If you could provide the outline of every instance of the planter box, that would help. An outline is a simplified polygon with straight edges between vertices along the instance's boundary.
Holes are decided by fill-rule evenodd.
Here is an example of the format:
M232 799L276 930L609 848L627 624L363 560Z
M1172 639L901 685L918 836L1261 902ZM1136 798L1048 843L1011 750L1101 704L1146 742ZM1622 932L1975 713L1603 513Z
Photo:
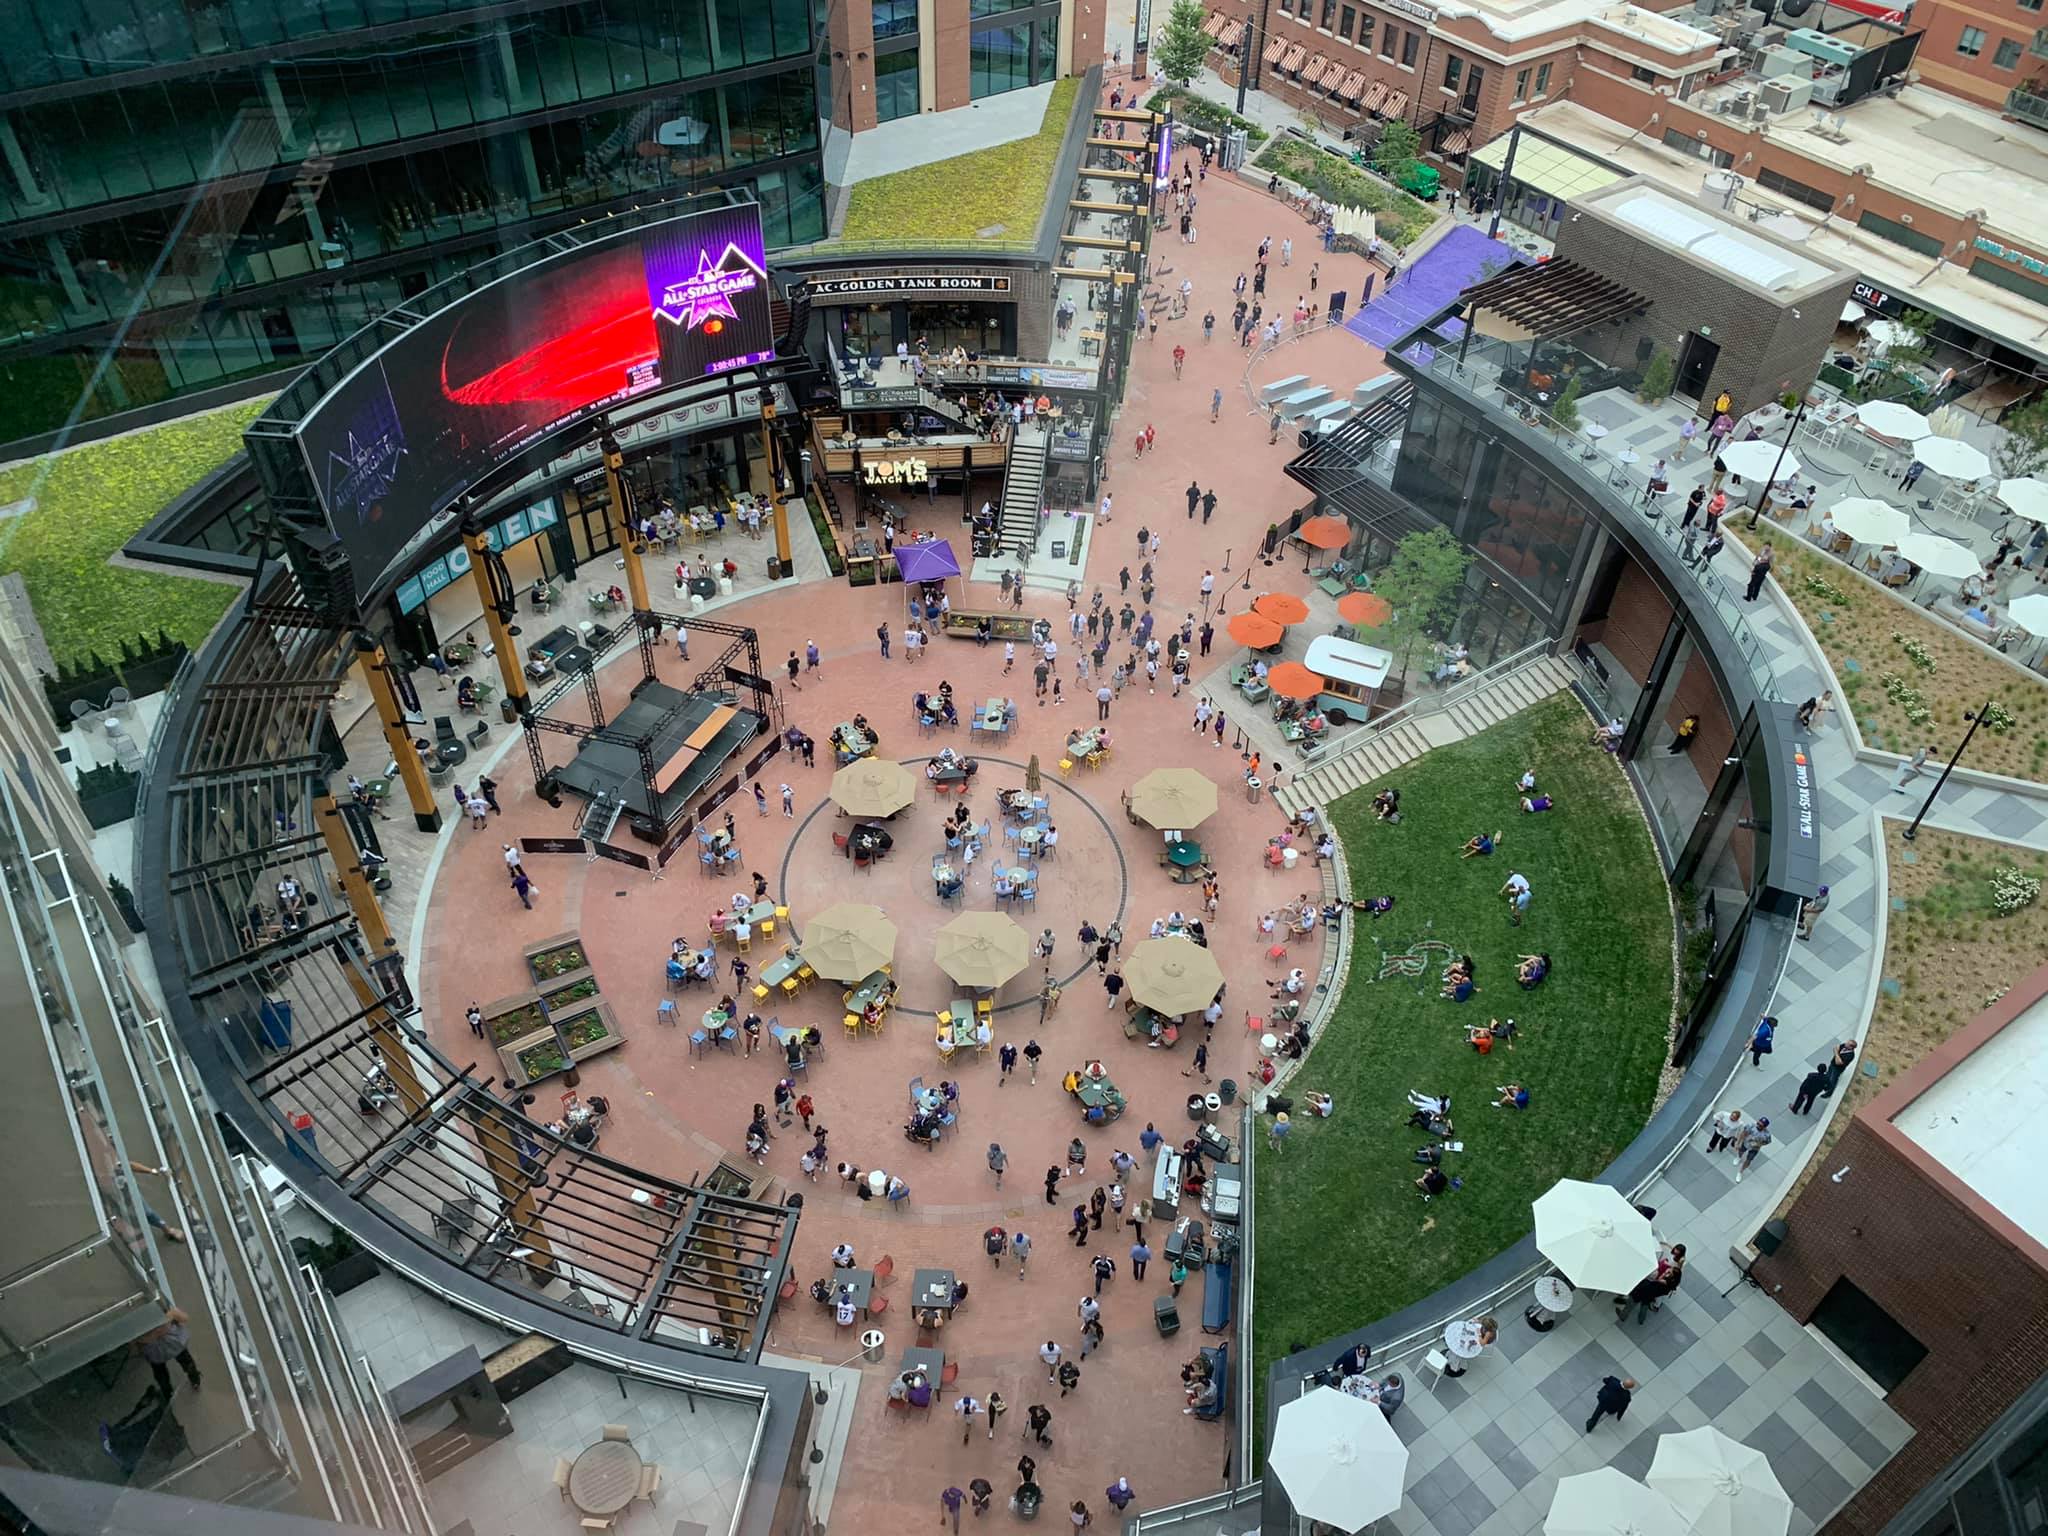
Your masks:
M501 1053L511 1064L510 1076L516 1081L530 1085L567 1070L573 1064L553 1029L543 1035Z
M487 1035L493 1047L501 1048L547 1028L548 1023L539 993L528 991L498 999L483 1009Z
M574 1012L599 995L599 988L594 973L587 965L557 977L544 980L539 983L539 995L551 1018L557 1014ZM574 997L565 994L577 993Z
M494 1384L501 1402L510 1403L568 1368L575 1362L566 1345L537 1334L529 1334L491 1355L484 1362L485 1374Z
M608 1004L599 998L557 1021L557 1027L572 1059L580 1063L622 1044L623 1040L616 1018ZM579 1041L579 1035L592 1023L602 1028L603 1032L594 1038Z
M527 1081L525 1071L518 1058L521 1053L537 1045L552 1043L559 1047L559 1041L551 1025L544 1024L538 1028L498 1046L496 1053L505 1076L515 1081Z
M579 935L572 933L564 933L525 947L522 952L529 974L539 987L574 972L586 968L587 962Z

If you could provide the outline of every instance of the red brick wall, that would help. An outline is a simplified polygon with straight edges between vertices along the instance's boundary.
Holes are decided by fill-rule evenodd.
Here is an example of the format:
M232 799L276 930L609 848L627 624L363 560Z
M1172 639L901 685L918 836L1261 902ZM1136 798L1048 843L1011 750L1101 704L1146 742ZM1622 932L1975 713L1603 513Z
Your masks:
M1821 1536L1870 1536L1962 1452L2037 1378L2048 1355L2048 1275L1902 1151L1885 1122L1870 1120L1866 1109L1827 1155L1828 1173L1845 1166L1851 1171L1841 1184L1819 1176L1802 1192L1787 1214L1788 1237L1775 1256L1758 1261L1756 1275L1793 1317L1805 1323L1836 1280L1847 1277L1927 1347L1929 1353L1887 1400L1917 1434L1827 1526Z
M1662 721L1672 730L1688 714L1698 714L1701 725L1688 759L1704 786L1710 790L1734 741L1734 727L1727 714L1705 657L1695 648L1681 670L1677 685L1671 692Z
M1645 682L1673 615L1671 605L1655 584L1632 560L1624 560L1605 621L1597 625L1582 626L1578 637L1589 642L1601 639L1639 685Z

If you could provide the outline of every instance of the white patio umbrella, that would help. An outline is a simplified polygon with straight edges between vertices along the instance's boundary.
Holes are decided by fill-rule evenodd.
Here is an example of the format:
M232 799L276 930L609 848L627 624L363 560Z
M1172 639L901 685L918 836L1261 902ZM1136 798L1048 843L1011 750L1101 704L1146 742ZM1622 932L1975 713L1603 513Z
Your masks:
M2048 523L2048 482L2032 476L2000 480L1997 492L1997 500L2018 516L2039 523Z
M1855 323L1865 318L1868 312L1860 303L1852 300L1844 303L1840 317L1842 323Z
M1401 1507L1408 1452L1376 1404L1330 1387L1320 1387L1281 1407L1267 1468L1279 1478L1296 1510L1307 1518L1351 1533Z
M1929 436L1931 429L1926 417L1919 412L1897 401L1875 401L1857 405L1854 412L1856 419L1872 432L1884 437L1910 441Z
M1693 1431L1660 1435L1646 1483L1671 1503L1694 1536L1786 1536L1794 1507L1762 1453L1708 1426Z
M1836 529L1858 543L1892 544L1912 531L1910 519L1904 511L1885 502L1866 497L1850 497L1838 502L1828 510Z
M1746 480L1759 480L1772 474L1775 466L1779 480L1798 474L1800 465L1795 453L1776 442L1760 438L1755 440L1734 443L1724 448L1719 456L1731 474Z
M1915 441L1912 448L1913 457L1936 474L1951 480L1972 481L1986 475L1990 468L1989 459L1980 449L1954 438L1938 436L1928 436Z
M2031 593L2012 600L2007 610L2011 619L2029 634L2036 637L2048 637L2048 594Z
M1942 577L1959 578L1977 573L1981 567L1981 560L1971 549L1955 540L1931 534L1912 533L1896 541L1899 554L1926 572Z
M1918 333L1899 322L1874 318L1867 327L1866 333L1873 345L1880 350L1887 350L1894 346L1911 346L1917 339Z
M1609 1466L1559 1480L1543 1529L1546 1536L1683 1536L1687 1528L1682 1516L1664 1496Z
M1657 1246L1649 1221L1612 1186L1562 1179L1533 1203L1538 1250L1580 1288L1625 1293L1657 1269Z

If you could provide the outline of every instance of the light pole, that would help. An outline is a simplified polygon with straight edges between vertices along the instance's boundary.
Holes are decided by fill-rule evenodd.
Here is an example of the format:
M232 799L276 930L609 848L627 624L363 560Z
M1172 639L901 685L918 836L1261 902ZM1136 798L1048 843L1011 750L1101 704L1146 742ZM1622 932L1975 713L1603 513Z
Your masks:
M1930 809L1993 702L1988 699L1986 705L1978 711L1965 713L1969 726L1910 825L1901 834L1904 841L1914 841L1921 822Z
M1757 527L1761 512L1773 486L1777 483L1778 473L1796 435L1808 404L1802 396L1772 470L1761 490L1747 527L1752 530Z

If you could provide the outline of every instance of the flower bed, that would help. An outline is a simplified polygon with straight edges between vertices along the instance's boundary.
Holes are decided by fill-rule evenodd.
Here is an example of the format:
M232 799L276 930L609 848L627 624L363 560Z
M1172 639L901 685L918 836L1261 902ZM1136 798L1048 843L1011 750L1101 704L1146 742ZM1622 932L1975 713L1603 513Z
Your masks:
M587 967L588 961L578 935L562 934L528 947L523 954L529 971L537 986Z
M1232 128L1244 129L1250 146L1258 147L1270 136L1265 128L1203 97L1170 85L1153 93L1144 103L1144 110L1157 113L1173 112L1177 121L1219 137Z
M1963 712L1994 705L1974 737L1962 766L2021 779L2048 783L2048 684L1988 655L1979 646L1793 537L1774 539L1774 574L1839 678L1844 696L1837 703L1854 713L1866 746L1904 754L1929 744L1945 755L1969 728Z
M594 974L587 967L576 972L564 973L561 977L541 983L542 997L551 1016L562 1013L573 1005L598 995L600 988Z
M499 1048L507 1047L548 1029L549 1025L545 1011L537 996L527 995L501 1000L485 1009L486 1028L493 1045Z
M1253 160L1253 165L1299 184L1325 200L1373 212L1380 237L1403 249L1428 229L1436 216L1427 206L1376 175L1301 140L1285 137L1273 140Z
M535 1082L553 1074L567 1070L572 1060L558 1040L551 1035L517 1052L515 1058L519 1070L518 1075L526 1082Z

